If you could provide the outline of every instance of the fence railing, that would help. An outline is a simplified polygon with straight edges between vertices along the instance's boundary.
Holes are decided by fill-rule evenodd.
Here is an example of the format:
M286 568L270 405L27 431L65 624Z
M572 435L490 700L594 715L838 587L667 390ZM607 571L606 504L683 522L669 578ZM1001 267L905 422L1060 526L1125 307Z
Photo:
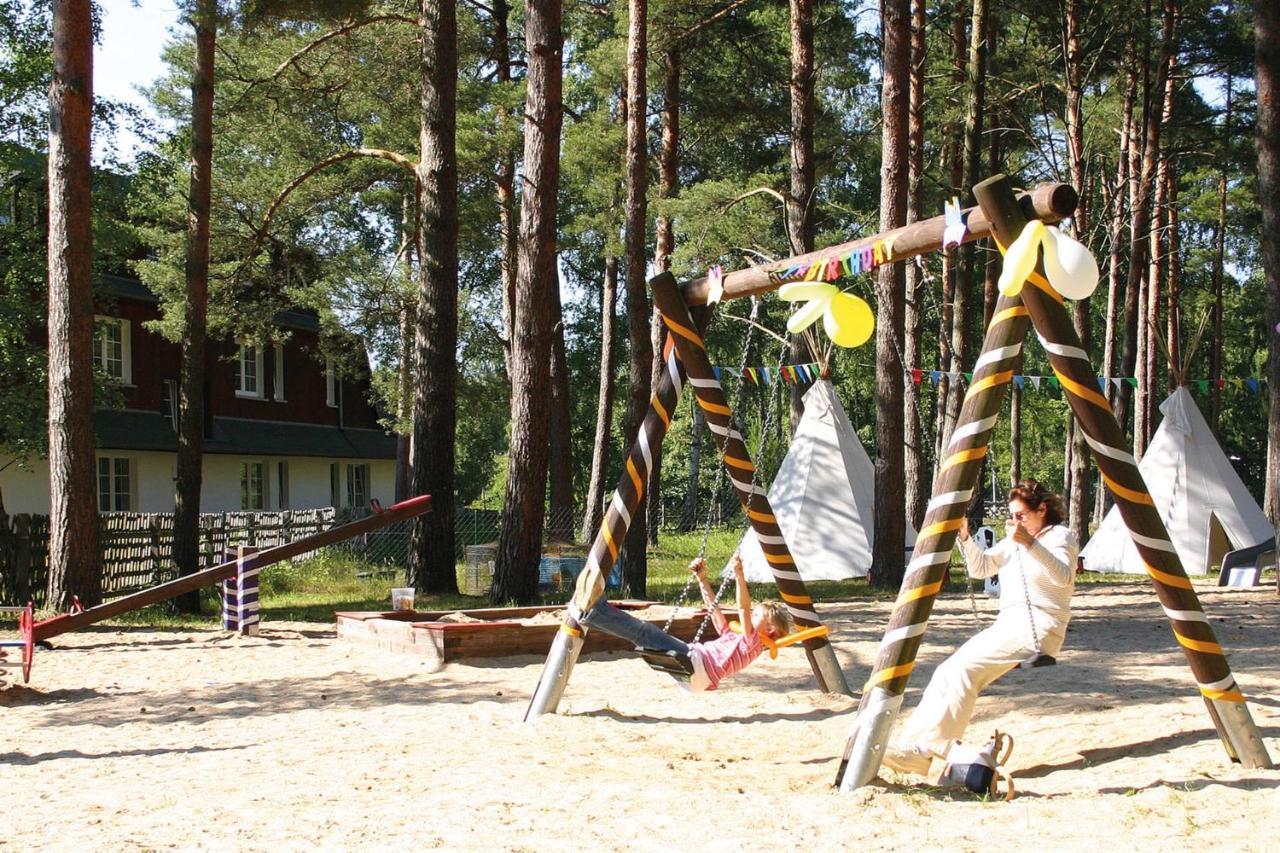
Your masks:
M173 562L173 516L169 513L109 513L99 515L104 594L112 597L137 591L172 579L177 574ZM331 508L266 512L202 513L199 545L202 567L215 566L241 545L263 549L287 543L366 513ZM48 571L49 517L23 514L8 516L0 512L0 605L44 604ZM408 561L411 521L404 521L345 541L331 549L351 555L375 567L404 571ZM454 527L456 558L463 563L469 547L496 543L501 529L502 511L493 507L459 507L455 512ZM674 503L655 512L660 531L699 530L709 521L714 528L739 523L740 510L735 502L707 512L705 506L696 518ZM576 509L546 516L545 525L549 540L586 546L582 539L583 510Z

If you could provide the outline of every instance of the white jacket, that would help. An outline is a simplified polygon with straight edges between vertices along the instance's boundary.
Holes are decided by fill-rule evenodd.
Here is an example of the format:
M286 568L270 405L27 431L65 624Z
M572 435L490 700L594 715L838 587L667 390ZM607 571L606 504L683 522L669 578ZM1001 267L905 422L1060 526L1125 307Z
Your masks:
M1065 525L1057 524L1045 527L1032 545L1024 548L1008 537L985 551L971 538L960 542L960 549L965 561L968 574L976 579L999 575L1001 617L1025 620L1028 600L1035 613L1035 627L1040 635L1065 629L1070 617L1070 602L1074 587L1079 544L1075 536Z

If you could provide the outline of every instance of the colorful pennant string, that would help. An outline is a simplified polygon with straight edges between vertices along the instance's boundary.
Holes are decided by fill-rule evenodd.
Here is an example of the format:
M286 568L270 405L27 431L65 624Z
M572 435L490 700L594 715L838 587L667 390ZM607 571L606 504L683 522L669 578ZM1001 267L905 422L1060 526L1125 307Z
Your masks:
M1267 379L1254 377L1212 379L1187 379L1184 384L1206 394L1211 386L1224 390L1228 387L1239 390L1246 390L1257 395ZM967 382L972 381L973 374L969 372L942 371L914 368L906 371L913 384L920 385L926 378L935 385L944 377L953 382L957 382L962 378ZM1019 389L1024 389L1028 381L1035 390L1040 391L1042 387L1052 390L1060 388L1061 384L1055 375L1015 374L1012 378L1013 385ZM1118 391L1126 384L1133 388L1137 387L1137 377L1109 377L1097 376L1096 380L1101 391L1106 389L1108 382Z

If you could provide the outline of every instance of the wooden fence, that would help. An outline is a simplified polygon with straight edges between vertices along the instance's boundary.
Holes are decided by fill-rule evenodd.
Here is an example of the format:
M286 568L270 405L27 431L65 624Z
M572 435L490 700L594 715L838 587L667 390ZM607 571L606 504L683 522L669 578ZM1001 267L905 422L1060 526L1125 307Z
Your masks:
M172 563L173 515L165 513L111 513L99 515L103 572L103 593L108 596L127 594L171 579L177 575ZM333 507L320 509L267 512L208 513L200 515L200 550L202 567L213 566L225 559L224 554L240 545L268 548L324 530L339 520ZM0 512L0 605L20 605L32 600L38 605L43 604L47 584L49 524L47 515L6 515Z

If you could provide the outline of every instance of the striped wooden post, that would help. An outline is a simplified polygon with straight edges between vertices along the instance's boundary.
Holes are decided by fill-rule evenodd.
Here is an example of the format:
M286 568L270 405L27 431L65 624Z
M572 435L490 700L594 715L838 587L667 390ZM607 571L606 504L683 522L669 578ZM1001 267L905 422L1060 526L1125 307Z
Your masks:
M1088 353L1084 350L1060 295L1051 288L1033 281L1024 290L1024 303L1075 417L1082 428L1097 465L1147 571L1176 640L1185 655L1215 725L1229 756L1250 768L1269 768L1273 765L1224 654L1133 457L1126 449L1124 434L1099 386ZM976 197L994 225L997 238L1007 247L1026 225L1007 180L994 184Z
M604 595L605 579L614 566L634 514L643 510L644 487L647 482L655 454L659 453L684 384L685 374L669 336L663 352L666 369L651 399L650 406L627 457L624 469L596 535L585 566L578 579L577 586L580 591L567 607L563 622L550 651L524 719L531 721L542 715L555 712L581 650L587 628L579 620ZM701 310L697 328L704 328L709 311Z
M704 342L673 276L664 272L649 281L654 301L686 370L700 408L720 450L728 473L772 571L780 594L799 629L818 627L822 624L769 504L766 490L754 481L754 467L742 436L735 425L721 386L708 359ZM805 640L804 647L820 687L825 692L851 694L827 636Z
M984 458L1001 409L1007 385L1011 382L1029 324L1028 313L1020 298L1001 296L998 300L957 421L934 482L933 493L886 632L884 636L837 771L836 784L845 791L864 785L877 775L892 726L901 707L906 686L936 598L948 569L955 539L976 486ZM974 187L975 193L995 177Z
M257 635L259 627L259 579L260 569L253 558L257 553L257 548L238 546L236 560L236 574L222 581L222 629L245 635Z

